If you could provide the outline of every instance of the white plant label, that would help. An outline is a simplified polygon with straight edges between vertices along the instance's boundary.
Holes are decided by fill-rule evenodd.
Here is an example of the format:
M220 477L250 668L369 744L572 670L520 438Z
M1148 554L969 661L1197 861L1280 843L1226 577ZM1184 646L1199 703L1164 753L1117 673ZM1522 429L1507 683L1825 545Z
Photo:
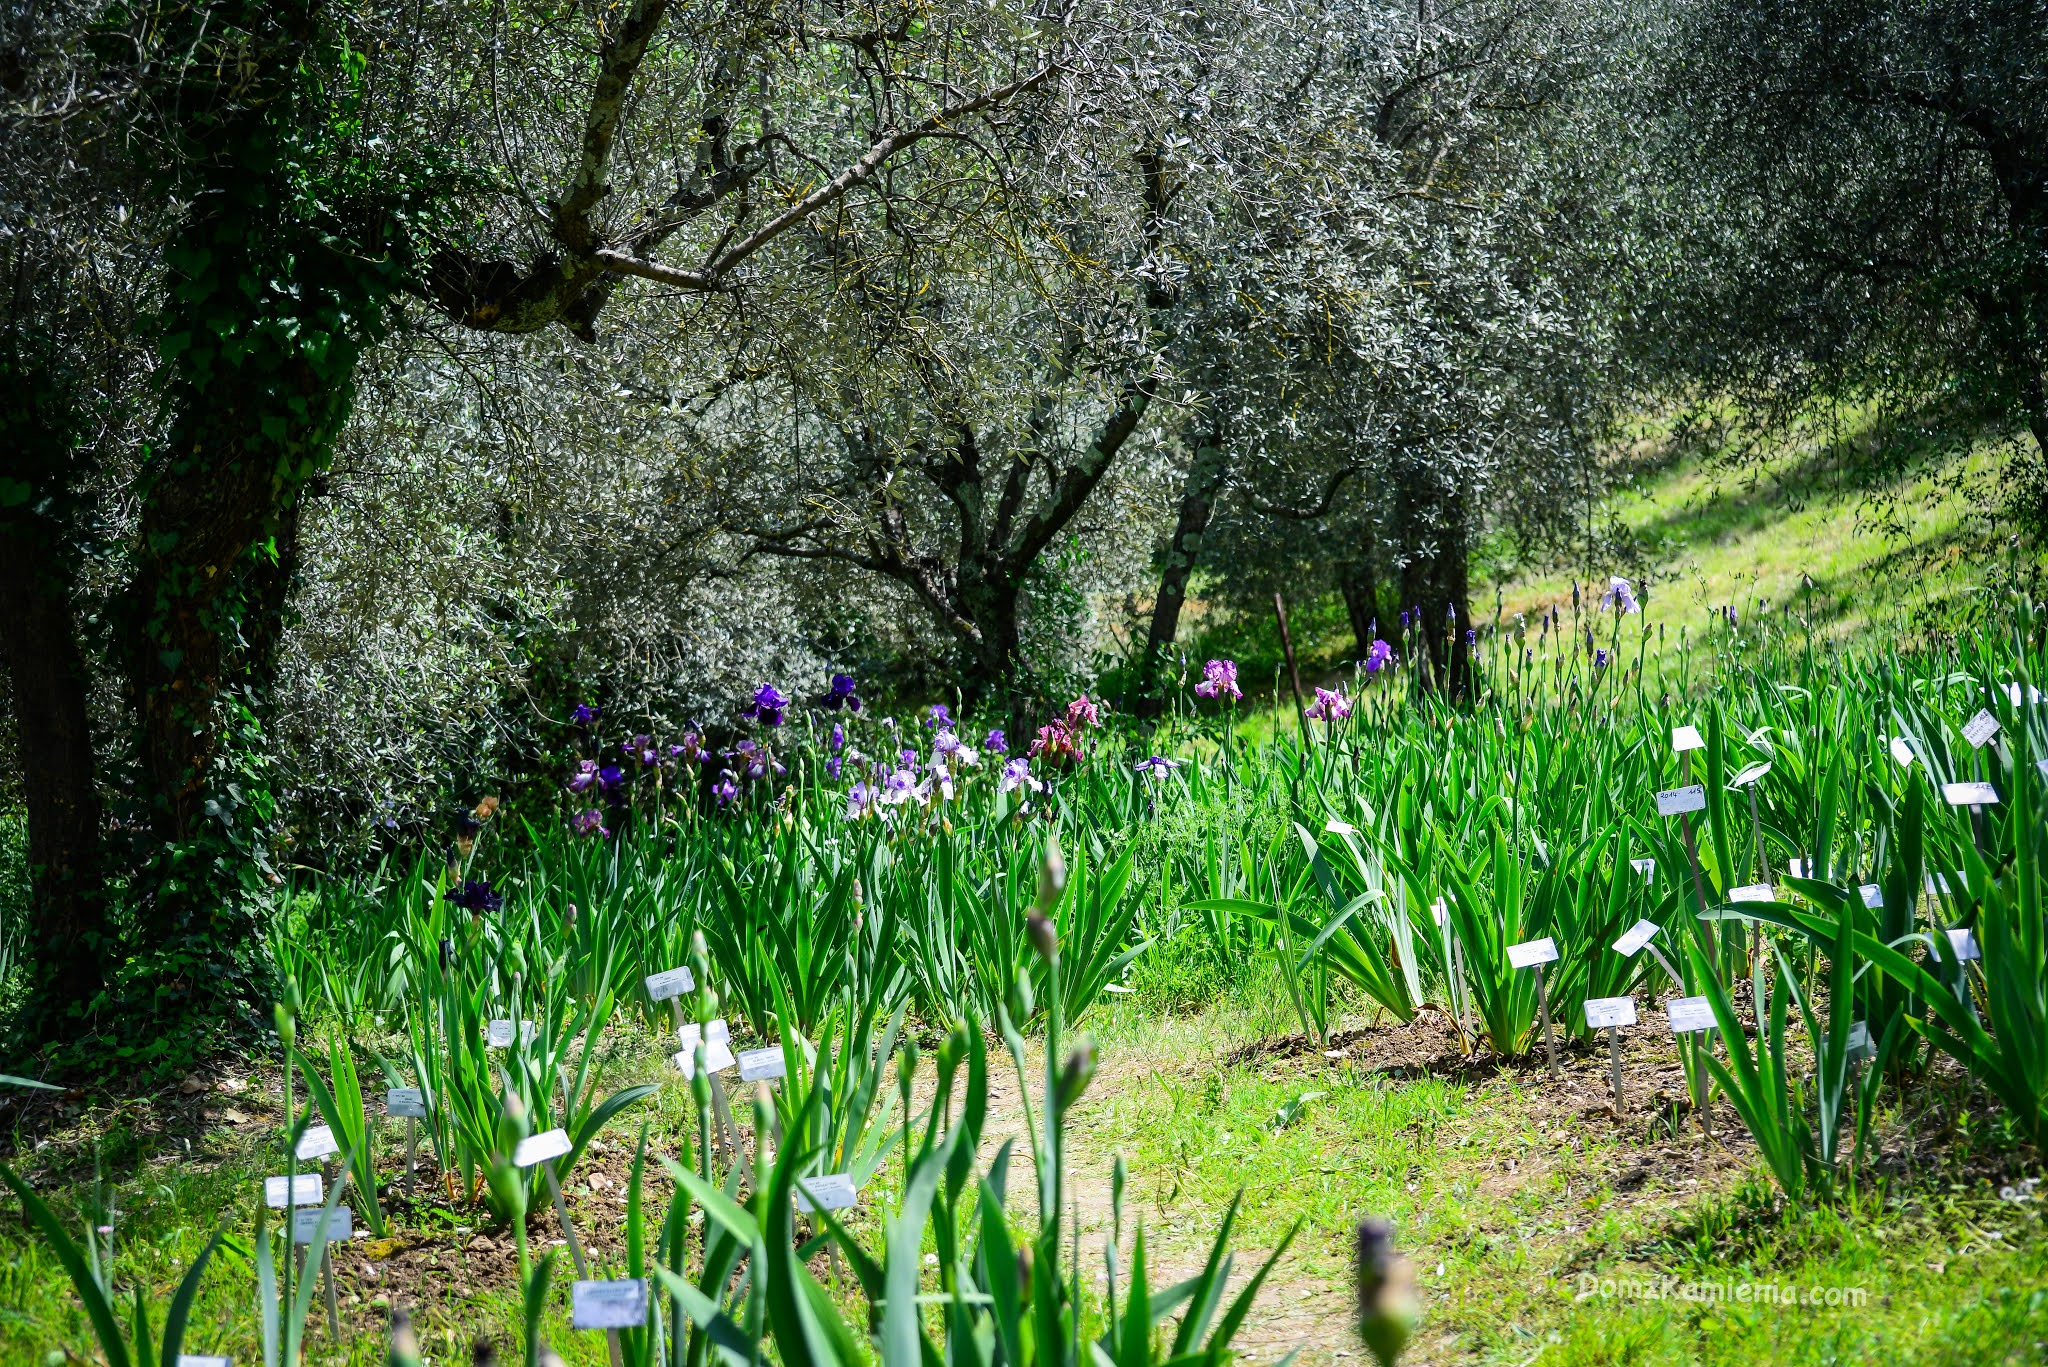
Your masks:
M1981 951L1972 931L1967 928L1955 928L1947 931L1947 936L1955 957L1960 961L1981 960Z
M1706 742L1695 725L1683 725L1673 729L1670 735L1673 753L1682 753L1705 748Z
M1590 998L1585 1001L1584 1007L1587 1026L1592 1029L1629 1026L1637 1023L1637 1013L1635 1003L1630 996L1607 998Z
M1431 909L1435 924L1442 927L1447 920L1448 910L1446 900L1439 898L1432 903Z
M721 1040L711 1040L704 1043L706 1067L709 1073L721 1072L734 1066L735 1058L727 1043ZM694 1077L696 1044L692 1044L674 1053L672 1060L686 1079Z
M1867 1022L1857 1020L1851 1024L1846 1044L1845 1054L1847 1062L1855 1062L1867 1060L1875 1056L1875 1048L1870 1036Z
M1810 876L1808 870L1808 860L1794 857L1789 862L1789 876L1796 878L1806 878Z
M797 1182L796 1197L799 1208L805 1210L841 1210L855 1205L857 1192L850 1174L840 1173L799 1178Z
M2000 800L1995 787L1989 782L1970 781L1943 784L1943 797L1950 806L1973 806L1996 805Z
M1656 803L1659 817L1666 817L1704 810L1706 803L1706 791L1704 785L1697 784L1675 789L1656 792Z
M1689 1033L1716 1028L1717 1023L1708 999L1705 995L1673 999L1664 1006L1673 1034Z
M1901 767L1911 767L1915 757L1908 740L1902 736L1895 736L1889 739L1889 750L1892 757Z
M1552 937L1546 937L1525 942L1507 947L1507 954L1511 967L1518 969L1528 968L1555 961L1561 956Z
M1612 946L1615 951L1626 957L1632 957L1646 946L1658 933L1660 928L1656 922L1648 919L1641 919L1630 928Z
M723 1043L729 1041L730 1035L729 1024L725 1018L715 1018L702 1028L695 1022L684 1024L678 1028L677 1034L680 1045L685 1048L694 1048L701 1034L707 1043Z
M295 1148L295 1156L302 1161L311 1161L339 1152L339 1145L330 1127L320 1125L308 1128L301 1136Z
M1939 872L1926 873L1923 880L1925 892L1929 895L1939 895L1951 893L1951 885L1947 875ZM1962 881L1961 875L1957 874L1958 884Z
M2044 758L2036 762L2037 772L2042 776L2044 780L2048 780L2048 758Z
M1772 884L1766 883L1743 885L1728 889L1727 900L1732 903L1748 903L1769 902L1775 900L1775 890Z
M402 1087L387 1090L386 1098L387 1114L395 1118L423 1118L428 1116L422 1089L414 1087Z
M2028 685L2023 692L2020 683L2014 682L2007 685L2007 695L2015 707L2023 705L2023 696L2025 704L2034 704L2041 702L2042 694L2040 688Z
M1859 892L1864 906L1868 909L1874 910L1881 909L1884 905L1882 885L1874 884L1859 885Z
M1356 833L1356 828L1348 823L1334 817L1327 820L1324 830L1328 833L1343 835Z
M646 1279L631 1278L612 1280L577 1280L572 1285L572 1328L599 1330L642 1327L647 1323L650 1302L649 1285Z
M746 1082L781 1078L786 1075L786 1060L780 1045L742 1052L738 1057L739 1074L741 1081Z
M267 1206L274 1209L311 1205L319 1206L325 1203L325 1192L322 1176L317 1173L292 1176L272 1176L265 1179L265 1201Z
M695 986L693 975L689 967L679 967L646 977L644 981L649 997L656 1002L674 998L693 990Z
M1647 878L1655 875L1656 868L1656 861L1651 856L1631 859L1631 866L1638 875Z
M302 1207L295 1210L293 1221L293 1242L300 1244L310 1244L318 1242L347 1242L353 1235L352 1212L346 1205L328 1212L322 1207Z
M1964 724L1962 731L1964 739L1974 748L1980 748L2002 729L1996 717L1987 709L1979 711Z
M513 1162L516 1167L524 1168L568 1154L571 1150L572 1144L565 1130L560 1127L520 1140L513 1155Z
M176 1367L233 1367L232 1359L224 1355L198 1355L181 1353L178 1357Z
M514 1022L509 1019L491 1019L486 1024L486 1045L492 1048L510 1048L514 1039ZM530 1044L537 1036L537 1027L531 1020L518 1022L521 1043Z

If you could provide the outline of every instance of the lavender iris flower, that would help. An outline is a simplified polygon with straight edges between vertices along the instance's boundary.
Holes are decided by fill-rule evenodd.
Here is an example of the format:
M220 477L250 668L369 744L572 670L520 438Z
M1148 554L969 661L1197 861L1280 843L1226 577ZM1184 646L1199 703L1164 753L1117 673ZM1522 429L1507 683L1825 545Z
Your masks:
M739 792L736 775L729 769L721 770L719 781L713 785L711 792L721 807L736 799Z
M602 812L594 808L579 813L573 818L572 829L579 836L591 836L608 837L612 833L603 825Z
M631 761L636 762L643 767L652 767L659 763L660 753L649 735L641 734L622 744L621 751Z
M879 801L884 805L893 806L915 801L923 801L929 789L919 784L914 773L906 768L889 774L884 780Z
M835 782L840 778L843 760L839 755L832 755L826 760L825 767L828 777Z
M1385 640L1375 639L1369 647L1363 664L1367 674L1376 674L1391 664L1393 653L1391 647Z
M1347 718L1351 712L1351 702L1342 692L1315 687L1315 702L1304 709L1304 716L1309 719L1330 722Z
M999 782L999 792L1006 793L1021 787L1033 792L1042 791L1043 784L1029 773L1029 761L1023 755L1008 761L1004 766Z
M948 708L943 704L934 704L929 708L929 712L924 724L928 727L939 729L944 729L952 727L952 719Z
M1600 607L1603 612L1611 608L1623 615L1639 612L1640 608L1629 580L1619 577L1611 577L1610 582L1600 601Z
M1134 773L1153 779L1164 779L1178 765L1177 761L1162 756L1154 755L1137 763L1134 767Z
M580 762L576 771L568 780L566 786L569 792L581 793L587 790L598 780L599 770L595 761L586 759Z
M1203 680L1195 685L1193 691L1198 696L1212 698L1228 697L1234 700L1240 700L1242 695L1237 682L1237 666L1235 661L1212 659L1205 664Z
M982 748L992 754L1000 756L1006 753L1007 746L1004 732L999 729L991 729L986 735Z
M829 740L830 748L834 751L838 751L844 748L846 741L844 729L840 724L835 722L831 730Z
M918 759L916 750L906 748L899 752L899 764L901 768L913 774L918 770Z

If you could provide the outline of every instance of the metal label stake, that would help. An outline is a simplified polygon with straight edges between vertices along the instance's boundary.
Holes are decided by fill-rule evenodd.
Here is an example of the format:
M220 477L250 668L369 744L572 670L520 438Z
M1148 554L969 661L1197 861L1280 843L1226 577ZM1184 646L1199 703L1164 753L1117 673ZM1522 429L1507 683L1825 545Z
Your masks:
M1543 1030L1549 1071L1554 1082L1561 1082L1561 1074L1556 1060L1554 1038L1550 1012L1548 1005L1543 966L1539 963L1536 967L1536 976L1540 1018Z
M1508 946L1507 955L1511 967L1517 969L1533 967L1536 972L1538 1002L1549 1070L1554 1082L1561 1082L1561 1072L1556 1061L1554 1037L1543 965L1558 960L1559 954L1553 937L1539 939Z

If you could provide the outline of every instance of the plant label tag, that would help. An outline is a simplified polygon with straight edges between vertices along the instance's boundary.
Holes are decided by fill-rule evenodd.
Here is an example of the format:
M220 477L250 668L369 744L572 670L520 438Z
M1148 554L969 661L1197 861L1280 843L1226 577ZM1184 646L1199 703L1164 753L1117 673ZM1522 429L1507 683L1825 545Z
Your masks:
M1108 983L1103 986L1102 991L1107 994L1114 995L1133 995L1134 989L1119 983Z
M680 1045L693 1050L700 1036L708 1043L726 1043L730 1037L729 1024L725 1018L715 1018L703 1027L693 1022L684 1024L678 1028L677 1034Z
M510 1048L514 1038L514 1023L508 1019L492 1019L487 1022L486 1033L487 1048ZM537 1027L531 1020L519 1021L519 1036L521 1044L530 1044L537 1036Z
M693 990L695 986L693 975L689 967L679 967L646 977L644 981L649 997L656 1002L672 999Z
M295 1156L302 1161L311 1161L339 1152L339 1146L330 1127L320 1125L308 1128L301 1136L295 1148Z
M2007 684L2007 695L2015 707L2023 706L2023 696L2025 704L2035 704L2041 702L2042 694L2039 688L2029 685L2022 692L2022 686L2016 682Z
M799 1208L805 1210L838 1210L852 1207L856 1201L857 1192L850 1174L840 1173L801 1178L797 1180L796 1198Z
M312 1173L293 1176L272 1176L265 1179L265 1201L267 1206L274 1209L302 1206L319 1206L325 1203L324 1183L321 1174Z
M710 1040L704 1042L707 1072L714 1073L725 1071L734 1065L735 1059L728 1043L722 1040ZM671 1058L686 1080L694 1076L696 1042L677 1051Z
M1553 938L1545 937L1507 947L1507 954L1511 967L1521 969L1555 961L1560 957Z
M1673 729L1671 733L1671 745L1674 753L1682 753L1705 748L1706 742L1695 725L1683 725Z
M1964 724L1962 731L1964 739L1974 748L1980 748L1999 732L2001 727L1996 717L1987 708L1979 711Z
M1356 827L1335 817L1328 819L1324 828L1325 832L1339 835L1356 834Z
M1625 957L1632 957L1653 939L1660 929L1657 923L1646 918L1638 921L1613 944L1613 949Z
M1673 1035L1712 1029L1716 1027L1716 1021L1708 999L1705 995L1673 999L1664 1005Z
M1631 866L1635 873L1646 878L1654 876L1656 869L1656 861L1652 856L1631 859Z
M402 1087L386 1090L387 1115L396 1118L426 1118L427 1112L422 1089L415 1087Z
M233 1367L232 1359L224 1355L201 1355L180 1353L175 1367Z
M520 1140L511 1159L516 1167L523 1168L566 1155L571 1151L572 1146L566 1131L560 1127Z
M1732 903L1746 903L1769 902L1775 900L1775 890L1772 884L1765 883L1738 886L1730 889L1727 894L1727 900Z
M649 1285L646 1279L631 1278L612 1280L577 1280L572 1285L572 1328L601 1330L643 1327L647 1322L650 1303Z
M321 1242L346 1242L353 1236L352 1211L346 1205L328 1211L323 1207L301 1207L294 1211L293 1224L293 1242L300 1244L309 1244Z
M1881 885L1873 883L1860 885L1859 890L1863 905L1868 909L1875 910L1884 907L1883 890Z
M1955 928L1947 931L1947 937L1955 957L1960 961L1981 960L1981 951L1972 931L1967 928Z
M1870 1036L1867 1021L1856 1021L1851 1024L1846 1044L1845 1059L1851 1063L1868 1060L1875 1056L1875 1048Z
M1948 783L1943 784L1943 797L1950 806L1973 806L1996 805L2000 801L1997 791L1991 783L1973 781Z
M1901 767L1910 767L1915 758L1913 750L1905 737L1895 736L1889 739L1889 750L1892 757Z
M780 1046L744 1051L738 1057L739 1076L742 1082L783 1078L786 1074L786 1059Z
M1448 912L1447 904L1444 899L1438 898L1432 904L1431 909L1435 924L1442 926L1446 923Z
M1948 875L1938 872L1931 872L1924 875L1923 882L1925 892L1932 897L1951 893L1952 888ZM1957 878L1958 887L1962 882L1962 876L1958 873Z
M1796 878L1806 878L1810 876L1808 862L1804 859L1794 857L1789 862L1789 876Z
M1590 1029L1631 1026L1637 1022L1636 1005L1630 996L1607 998L1588 998L1584 1004L1586 1023Z
M1704 810L1706 803L1706 791L1704 785L1697 784L1675 789L1656 792L1656 803L1659 817L1666 817Z
M2044 758L2036 762L2037 772L2041 775L2044 780L2048 780L2048 758Z

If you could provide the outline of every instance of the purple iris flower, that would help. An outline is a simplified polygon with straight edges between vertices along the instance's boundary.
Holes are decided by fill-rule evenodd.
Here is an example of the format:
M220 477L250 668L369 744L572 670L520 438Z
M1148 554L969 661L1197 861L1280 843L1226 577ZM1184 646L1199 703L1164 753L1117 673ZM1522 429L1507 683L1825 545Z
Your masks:
M784 721L783 714L789 704L789 699L771 684L764 683L758 688L751 705L742 715L755 719L768 726L780 726Z
M580 762L576 771L568 780L566 786L569 792L581 793L587 790L599 779L599 769L595 761L586 759Z
M1597 670L1607 668L1610 661L1608 648L1596 648L1594 664Z
M502 897L493 890L487 881L472 879L464 882L460 889L452 889L444 894L444 899L452 905L477 914L494 913L500 910L503 904Z
M1022 756L1010 760L1004 765L999 782L999 792L1006 793L1020 787L1036 792L1042 790L1043 784L1029 773L1029 760Z
M1391 663L1393 654L1390 644L1383 640L1375 639L1369 646L1363 665L1368 674L1376 674Z
M599 787L605 794L612 794L625 785L626 779L622 769L614 765L606 765L599 769L596 776Z
M867 783L857 782L848 790L846 816L852 820L866 815L874 806L879 796L877 789Z
M1350 700L1340 691L1333 691L1318 686L1314 690L1316 700L1303 709L1306 719L1330 722L1347 718L1351 711Z
M902 769L914 774L918 769L917 751L907 748L900 751L899 762Z
M831 730L829 740L830 748L835 751L843 749L846 742L845 734L842 726L835 722Z
M1237 682L1237 666L1234 660L1210 660L1204 665L1204 679L1193 687L1194 694L1201 697L1241 699L1242 695Z
M843 761L839 755L833 755L828 758L825 764L825 768L829 778L835 782L840 778Z
M1605 611L1611 608L1623 615L1634 613L1640 610L1630 582L1624 578L1616 576L1610 578L1610 584L1603 594L1600 603L1601 610Z
M1003 731L999 729L991 729L984 738L983 749L994 755L1002 755L1006 753L1006 741Z
M929 709L928 715L924 723L927 727L941 729L952 727L952 721L949 710L944 704L934 704Z
M612 833L603 825L602 813L597 809L592 808L577 814L573 819L572 828L577 835L607 837Z
M573 724L579 727L589 727L600 716L600 711L586 703L580 703L572 710L571 719Z
M1410 624L1408 610L1402 610L1400 614L1400 622L1402 630L1407 630Z
M1177 761L1161 756L1153 755L1137 763L1134 767L1134 772L1147 778L1160 779L1166 777L1177 765Z
M1465 633L1465 644L1469 647L1476 646L1477 636L1476 629L1468 628Z
M820 701L825 708L836 711L843 707L851 712L859 712L862 702L855 693L855 681L849 674L836 673L831 676L828 692Z
M919 784L914 773L906 768L890 774L883 782L880 800L883 805L900 805L914 800L923 801L929 790Z
M644 768L654 766L659 763L660 757L659 749L648 734L639 734L621 745L622 753L631 761L639 764Z
M728 804L738 796L737 776L729 768L720 771L719 781L714 784L711 790L714 797L721 806Z

